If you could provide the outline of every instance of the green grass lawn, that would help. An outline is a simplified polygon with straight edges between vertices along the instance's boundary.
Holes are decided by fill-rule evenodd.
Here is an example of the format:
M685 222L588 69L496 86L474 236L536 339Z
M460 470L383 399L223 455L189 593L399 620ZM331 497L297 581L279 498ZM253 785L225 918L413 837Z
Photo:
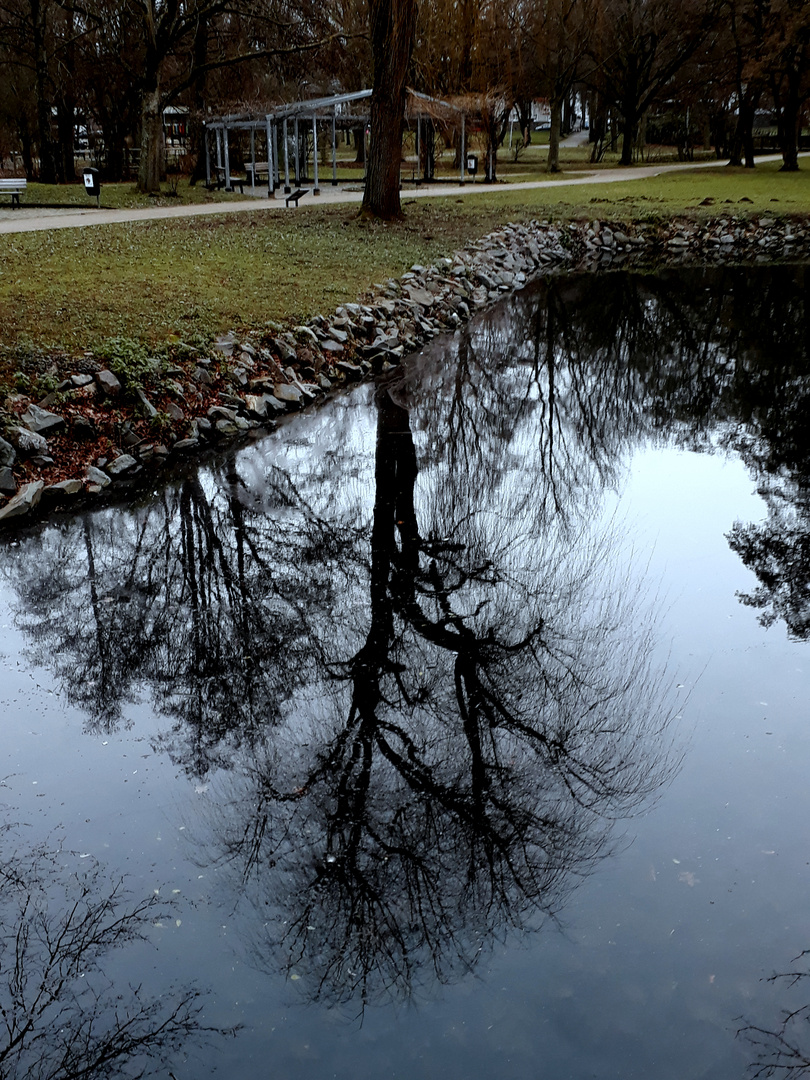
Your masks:
M186 179L181 179L177 186L177 194L172 194L170 183L163 183L161 195L145 195L138 192L134 183L101 183L101 207L116 209L220 202L233 198L231 194L216 190L208 191L203 183L191 186ZM83 183L79 180L76 184L50 185L33 182L27 184L23 202L28 205L57 206L96 206L96 200L87 196Z
M749 171L725 167L693 171L642 181L518 191L505 184L481 188L463 198L455 190L440 199L412 199L403 191L405 221L388 225L360 221L356 206L305 206L293 215L266 208L239 214L0 236L0 317L3 327L3 368L14 370L39 350L58 349L81 352L110 337L125 335L156 345L170 336L210 336L228 328L265 326L269 321L301 320L355 298L374 283L402 273L414 262L428 263L505 222L533 218L667 219L677 215L776 214L810 213L810 168L791 174L780 173L775 163Z

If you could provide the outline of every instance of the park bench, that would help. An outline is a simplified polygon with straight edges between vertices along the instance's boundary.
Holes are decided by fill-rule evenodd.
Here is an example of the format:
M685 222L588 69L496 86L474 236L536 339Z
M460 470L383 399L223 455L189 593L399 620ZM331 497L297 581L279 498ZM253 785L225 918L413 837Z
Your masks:
M299 199L310 191L307 189L300 188L291 192L285 199L286 206L289 207L290 203L294 202L296 207L298 207Z
M11 205L20 206L20 196L26 189L27 181L23 178L6 178L0 180L0 194L11 194Z
M230 178L230 189L226 188L226 178L224 166L215 166L216 180L215 189L220 190L224 189L233 191L237 186L242 194L244 194L244 189L245 179L231 175Z
M246 175L245 183L249 184L258 185L260 176L269 182L269 162L257 162L253 165L249 164L245 165Z

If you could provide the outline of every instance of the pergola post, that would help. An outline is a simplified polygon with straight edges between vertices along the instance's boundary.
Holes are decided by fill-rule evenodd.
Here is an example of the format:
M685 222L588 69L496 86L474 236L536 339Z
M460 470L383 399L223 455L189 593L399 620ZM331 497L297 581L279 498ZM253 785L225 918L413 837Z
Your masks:
M461 150L460 157L461 161L460 178L460 186L464 186L465 180L464 181L466 161L466 141L465 118L465 114L462 112L461 127Z
M283 119L283 132L282 132L284 147L284 171L285 175L284 194L290 194L291 190L289 173L288 134L288 123L286 115Z
M270 134L270 144L272 156L268 161L268 164L272 163L273 168L272 177L273 182L268 193L274 195L275 189L281 186L281 181L279 178L279 125L273 120L268 122L267 128Z
M205 151L206 173L206 184L209 189L211 185L211 171L210 148L209 131L208 127L204 125L204 141Z
M294 160L295 184L297 188L300 187L301 180L300 175L300 154L299 131L299 124L297 115L294 120L294 130L295 156Z
M255 173L256 169L255 146L255 130L251 126L250 133L251 170L251 194L255 195Z
M267 116L266 121L266 134L268 157L268 195L273 195L278 185L278 180L277 163L278 159L276 141L276 126Z
M415 174L417 179L417 183L421 182L420 174L421 162L421 116L417 116L416 135L416 167Z
M314 113L312 117L313 135L313 162L314 178L313 195L320 195L320 191L318 177L318 157L317 134L317 117Z
M336 140L336 106L334 107L332 121L332 186L337 186L337 163Z
M222 132L218 127L216 130L216 165L218 169L222 169Z
M225 190L229 192L232 191L231 179L230 176L229 152L228 128L226 123L223 130L224 154L225 184Z

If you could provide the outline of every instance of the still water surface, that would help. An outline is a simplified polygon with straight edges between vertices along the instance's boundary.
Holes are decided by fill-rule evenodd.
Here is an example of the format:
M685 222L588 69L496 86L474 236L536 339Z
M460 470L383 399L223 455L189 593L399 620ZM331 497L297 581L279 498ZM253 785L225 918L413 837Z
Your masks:
M0 877L0 1076L128 1076L149 1061L160 1077L318 1078L738 1078L781 1060L801 1066L810 1052L804 1013L780 1029L782 1011L810 1004L810 980L769 977L810 970L810 830L808 659L810 628L810 322L802 267L563 277L532 288L410 362L392 381L346 394L226 460L158 491L142 502L47 526L0 547L4 823Z

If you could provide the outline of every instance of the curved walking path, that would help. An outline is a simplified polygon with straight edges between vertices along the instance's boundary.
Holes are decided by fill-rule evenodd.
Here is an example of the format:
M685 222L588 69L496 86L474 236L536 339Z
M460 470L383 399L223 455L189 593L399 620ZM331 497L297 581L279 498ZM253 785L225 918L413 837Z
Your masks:
M247 199L205 204L122 209L100 209L90 206L76 209L27 207L0 210L0 233L18 233L90 226L95 225L167 220L261 210L288 212L281 189L276 198L268 198L266 190ZM726 166L727 162L720 160L645 166L561 175L554 179L518 182L495 186L478 183L421 185L413 190L403 190L403 199L487 194L497 191L510 193L552 187L603 184L642 180L674 172ZM363 191L331 186L329 181L320 188L320 196L306 195L301 206L361 203ZM767 155L756 159L760 162L780 160L780 155Z

